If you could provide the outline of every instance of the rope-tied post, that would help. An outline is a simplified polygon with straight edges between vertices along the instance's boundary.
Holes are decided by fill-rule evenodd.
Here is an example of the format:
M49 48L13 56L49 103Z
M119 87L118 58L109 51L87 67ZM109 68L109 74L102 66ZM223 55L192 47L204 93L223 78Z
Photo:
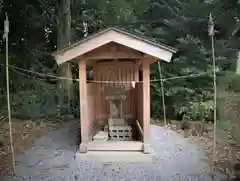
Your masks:
M8 42L9 26L9 22L8 17L6 12L6 18L4 22L4 33L3 37L5 40L6 50L5 48L6 54L5 52L6 66L6 76L7 98L8 113L9 127L10 144L12 155L12 161L13 173L15 173L15 163L14 148L13 143L12 132L11 115L10 99L9 82L9 70L8 53Z
M160 80L161 85L161 89L162 101L163 108L164 120L164 125L167 126L166 112L165 99L164 86L164 82L163 78L162 73L160 62L159 60L158 62L158 66L160 78L161 82Z
M212 53L213 72L213 79L214 97L214 120L213 137L213 148L212 152L213 156L212 161L213 167L216 161L217 161L216 156L216 131L217 123L216 106L217 93L216 78L216 67L215 56L214 39L214 24L213 19L211 14L210 12L209 19L208 31L210 38L211 36Z

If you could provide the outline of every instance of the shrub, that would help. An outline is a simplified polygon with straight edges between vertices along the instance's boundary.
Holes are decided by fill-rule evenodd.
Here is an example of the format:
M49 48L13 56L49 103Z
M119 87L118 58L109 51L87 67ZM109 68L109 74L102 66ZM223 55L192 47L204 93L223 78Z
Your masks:
M221 76L218 78L218 89L222 90L220 91L225 91L240 92L240 75L238 75L234 72L227 72L225 73Z
M12 116L19 118L28 119L32 119L47 118L52 117L50 118L55 118L59 116L62 110L66 109L67 104L62 104L62 107L60 108L57 103L57 99L60 95L58 94L56 85L49 84L44 82L34 82L33 84L29 84L24 86L21 90L15 93L11 93L10 95L12 112ZM1 111L5 113L6 115L7 110L7 106L4 106Z
M213 105L213 101L209 100L211 101L201 102L194 102L190 104L192 105L188 108L186 109L188 110L186 114L186 115L188 118L188 119L196 121L210 119L212 120Z

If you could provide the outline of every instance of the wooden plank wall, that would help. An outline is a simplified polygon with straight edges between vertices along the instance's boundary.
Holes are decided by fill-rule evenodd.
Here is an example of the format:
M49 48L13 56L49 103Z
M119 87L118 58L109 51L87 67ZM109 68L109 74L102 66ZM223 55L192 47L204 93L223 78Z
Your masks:
M137 105L136 109L137 111L136 118L139 122L143 130L143 110L144 112L143 105L143 85L142 83L138 83L137 85L136 83L136 92L137 98L135 102L136 106ZM139 134L139 136L141 140L143 139L142 135Z
M127 98L127 99L123 101L122 106L123 114L122 116L129 119L129 121L133 120L136 116L135 101L135 89L133 88L131 83L126 83L113 82L116 81L137 81L135 80L139 78L137 77L136 79L136 66L134 62L124 62L118 61L114 62L107 62L97 63L94 68L93 73L93 79L96 81L111 81L114 83L96 83L95 85L96 97L95 111L96 109L96 118L98 121L99 125L104 125L106 122L108 117L109 109L109 102L105 100L105 89L111 86L118 87L125 87Z
M97 125L95 111L95 84L93 83L87 83L87 94L88 110L88 116L89 122L88 126L89 126L88 128L89 132L88 137L89 141L91 141L93 137L97 130Z

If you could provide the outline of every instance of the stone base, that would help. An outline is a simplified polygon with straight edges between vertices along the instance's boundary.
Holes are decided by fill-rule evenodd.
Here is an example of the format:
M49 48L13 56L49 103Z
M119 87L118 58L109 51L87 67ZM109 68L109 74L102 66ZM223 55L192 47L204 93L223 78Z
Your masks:
M93 137L94 142L95 141L99 141L99 140L103 141L106 140L104 141L108 140L109 136L108 138L108 132L100 131Z
M87 143L81 143L79 147L79 152L82 153L87 153L88 152L88 148Z
M144 154L151 154L153 152L153 148L152 150L151 144L144 144L143 146L143 150Z
M126 132L124 131L131 132L132 131L132 127L128 125L119 126L115 126L114 124L114 126L110 125L109 127L109 131L110 133L113 132L117 133L118 132Z
M131 126L125 125L127 126L109 126L109 131L110 139L112 140L127 141L132 140L132 130Z

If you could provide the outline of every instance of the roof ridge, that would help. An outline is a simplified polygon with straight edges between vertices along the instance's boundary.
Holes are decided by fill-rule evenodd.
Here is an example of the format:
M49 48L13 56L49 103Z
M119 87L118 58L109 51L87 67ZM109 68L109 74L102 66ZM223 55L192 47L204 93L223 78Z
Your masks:
M59 50L54 51L52 54L53 56L61 52L65 51L82 43L84 43L83 42L95 37L96 36L108 31L113 30L126 35L131 36L138 39L142 39L141 40L159 47L164 49L175 53L178 51L177 49L159 42L152 38L148 37L144 35L140 35L140 33L134 32L129 31L124 28L113 25L111 26L110 26L103 28L98 31L87 36L82 38L82 39L75 42L71 44L66 45L66 46Z

